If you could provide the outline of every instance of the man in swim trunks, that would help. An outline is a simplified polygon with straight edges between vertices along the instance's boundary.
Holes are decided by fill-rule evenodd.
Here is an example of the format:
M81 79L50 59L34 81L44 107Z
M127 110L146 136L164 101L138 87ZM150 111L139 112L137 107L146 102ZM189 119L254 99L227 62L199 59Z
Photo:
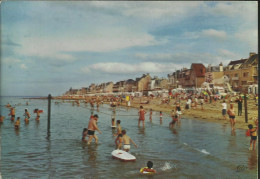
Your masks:
M124 148L124 151L128 152L130 149L130 142L134 144L136 148L138 147L130 137L126 135L126 130L122 130L122 135L123 135L122 139L124 143L123 150Z
M95 141L96 145L98 142L98 138L95 134L95 130L97 130L101 135L102 133L99 129L96 123L98 119L98 115L96 113L89 121L88 128L88 132L87 134L89 135L88 140L88 144L90 144L90 141L91 143L94 136Z
M143 126L144 128L145 126L144 122L145 120L145 116L146 112L143 108L143 106L140 106L139 115L138 127L140 127L140 123L142 120Z
M236 124L235 115L235 110L232 103L231 105L230 103L230 108L227 113L228 113L230 120L230 121L232 132L235 128L235 122Z

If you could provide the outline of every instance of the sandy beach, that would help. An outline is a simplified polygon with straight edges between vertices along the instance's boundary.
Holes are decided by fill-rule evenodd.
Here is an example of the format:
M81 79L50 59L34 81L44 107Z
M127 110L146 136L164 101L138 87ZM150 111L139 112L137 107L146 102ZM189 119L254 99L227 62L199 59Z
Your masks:
M228 125L230 124L228 115L226 115L226 121L223 117L221 113L222 109L221 102L222 104L222 100L217 100L216 102L212 101L212 103L206 102L203 106L204 109L202 110L200 105L197 105L197 108L195 109L191 107L190 109L185 109L185 105L186 101L182 100L180 101L182 113L182 117L200 120L210 122L220 123L224 125ZM152 98L154 99L149 98L149 104L144 104L148 99L147 97L143 97L139 98L135 97L131 102L131 108L139 108L141 104L148 113L150 109L157 112L161 111L170 115L172 110L175 109L175 105L176 101L175 99L171 99L169 104L162 104L163 98ZM243 109L242 116L236 116L236 123L235 127L241 129L248 129L248 124L254 124L254 120L258 117L258 107L253 99L249 99L247 104L248 108L248 123L245 123L244 102L243 105ZM72 98L56 97L53 99L74 100L90 100L92 97L82 98ZM231 104L234 104L235 110L237 115L237 103L233 102ZM126 102L121 102L123 103L118 103L122 106L127 106ZM228 109L229 108L230 102L227 102ZM106 99L103 102L109 104ZM103 97L99 97L100 100L103 100Z

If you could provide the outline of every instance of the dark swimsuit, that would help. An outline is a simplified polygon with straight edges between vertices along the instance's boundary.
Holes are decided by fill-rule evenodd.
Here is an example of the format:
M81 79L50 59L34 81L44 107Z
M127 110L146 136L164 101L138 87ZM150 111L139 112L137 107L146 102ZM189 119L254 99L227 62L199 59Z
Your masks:
M95 131L90 130L89 129L87 134L90 135L94 135Z

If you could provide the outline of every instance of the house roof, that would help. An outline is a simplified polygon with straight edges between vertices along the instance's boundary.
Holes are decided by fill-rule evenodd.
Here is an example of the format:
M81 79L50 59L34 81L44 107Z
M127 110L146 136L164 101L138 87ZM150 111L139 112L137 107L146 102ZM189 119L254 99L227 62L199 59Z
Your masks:
M242 64L248 59L242 59L241 60L231 61L228 65L228 66L231 65Z
M258 54L255 54L251 56L243 63L246 64L250 64L254 63L255 60L258 60Z
M206 72L206 69L204 65L200 63L192 63L191 68L195 73L196 77L204 77Z

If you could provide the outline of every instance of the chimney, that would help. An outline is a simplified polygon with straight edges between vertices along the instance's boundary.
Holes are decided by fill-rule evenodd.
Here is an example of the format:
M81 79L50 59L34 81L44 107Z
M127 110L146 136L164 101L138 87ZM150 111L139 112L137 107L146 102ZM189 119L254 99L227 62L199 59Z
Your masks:
M219 71L222 72L223 72L223 66L222 61L219 65Z
M250 52L249 54L249 58L250 57L256 54L255 52Z

